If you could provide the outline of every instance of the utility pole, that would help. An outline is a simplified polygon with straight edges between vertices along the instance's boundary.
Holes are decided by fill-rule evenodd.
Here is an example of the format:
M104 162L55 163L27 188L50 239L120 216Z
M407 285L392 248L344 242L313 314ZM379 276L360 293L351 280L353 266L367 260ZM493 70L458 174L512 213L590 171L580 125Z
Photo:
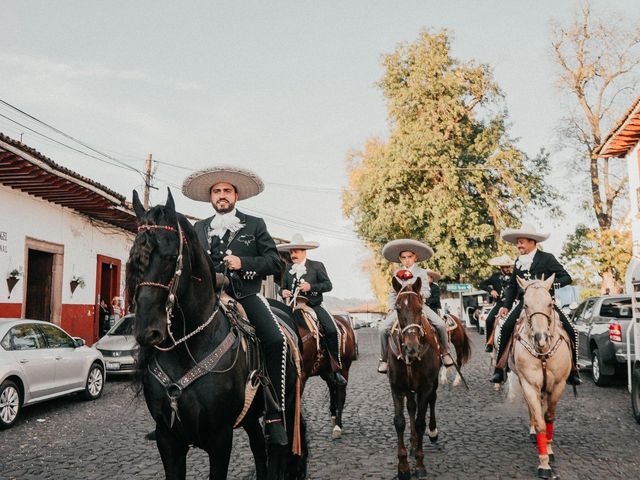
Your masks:
M153 154L149 153L146 160L144 182L144 190L143 205L146 210L149 206L149 197L151 185L151 180L152 176L151 172L152 160L152 155Z

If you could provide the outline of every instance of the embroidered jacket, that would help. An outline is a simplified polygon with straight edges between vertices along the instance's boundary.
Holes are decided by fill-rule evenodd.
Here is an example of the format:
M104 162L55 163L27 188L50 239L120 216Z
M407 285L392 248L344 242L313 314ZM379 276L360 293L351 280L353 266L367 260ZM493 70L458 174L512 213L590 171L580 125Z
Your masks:
M263 219L236 211L236 215L244 226L235 233L226 232L222 239L216 236L209 237L211 217L196 222L194 227L201 243L213 261L216 272L223 273L225 269L223 258L228 255L234 255L239 257L241 261L241 271L226 272L231 284L230 292L237 300L260 292L262 281L266 276L279 273L282 265L274 240L268 232Z
M323 263L318 261L314 261L307 258L305 261L306 272L300 279L290 273L292 264L287 264L284 275L281 288L289 290L293 293L301 279L303 279L310 284L311 288L310 292L300 292L299 296L303 296L308 299L311 306L319 306L323 301L323 293L328 292L332 290L332 284L329 278L325 267Z

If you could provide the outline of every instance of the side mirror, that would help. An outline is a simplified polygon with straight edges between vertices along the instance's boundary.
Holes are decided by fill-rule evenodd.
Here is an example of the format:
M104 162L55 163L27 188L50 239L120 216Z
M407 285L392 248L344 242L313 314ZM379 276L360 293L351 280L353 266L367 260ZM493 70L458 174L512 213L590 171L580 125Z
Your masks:
M74 342L74 347L77 348L81 347L85 345L85 340L79 337L75 337L73 338Z

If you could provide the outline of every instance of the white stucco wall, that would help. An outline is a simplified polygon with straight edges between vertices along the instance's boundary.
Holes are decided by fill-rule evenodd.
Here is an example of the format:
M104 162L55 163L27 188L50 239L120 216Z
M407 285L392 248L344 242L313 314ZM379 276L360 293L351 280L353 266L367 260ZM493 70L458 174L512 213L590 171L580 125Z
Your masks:
M636 144L626 157L626 162L628 171L629 187L630 213L631 225L633 244L633 253L636 257L640 256L640 212L638 198L640 195L640 170L639 166L640 162L640 144Z
M104 255L121 260L121 292L124 287L124 272L129 250L133 240L133 234L112 226L92 220L71 210L5 186L0 184L0 277L0 303L22 303L24 282L22 278L16 285L8 298L8 289L6 279L10 271L17 268L24 272L26 259L25 238L29 237L39 240L64 245L62 296L62 304L81 304L90 305L95 303L97 255ZM69 284L74 275L81 276L85 282L85 288L79 288L71 295Z

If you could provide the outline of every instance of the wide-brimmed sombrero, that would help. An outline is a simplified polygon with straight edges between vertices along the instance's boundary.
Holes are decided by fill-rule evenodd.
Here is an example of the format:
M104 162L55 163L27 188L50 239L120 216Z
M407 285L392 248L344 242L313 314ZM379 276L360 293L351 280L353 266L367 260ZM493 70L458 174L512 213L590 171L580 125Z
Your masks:
M290 243L283 244L277 245L278 252L279 251L304 250L309 250L314 249L319 247L319 243L314 241L306 241L301 234L294 234L291 239Z
M502 239L512 244L516 244L518 238L527 238L533 240L537 242L542 242L549 238L550 234L546 233L538 232L532 225L528 224L524 224L518 229L514 229L508 228L502 231L501 234Z
M441 273L440 272L428 269L427 270L427 275L431 276L433 279L433 281L439 281L442 277Z
M494 266L500 267L513 266L514 264L514 260L507 255L503 255L496 257L492 258L488 261L489 265Z
M194 200L206 202L211 202L210 190L216 184L223 182L231 184L236 188L238 195L238 200L246 199L254 196L260 193L264 190L264 183L257 174L249 170L237 167L223 166L218 166L194 172L185 179L182 186L182 191L185 196Z
M418 262L426 260L433 256L434 252L433 249L424 243L416 240L408 239L399 239L388 242L382 249L382 254L389 262L400 263L399 254L405 251L412 251L417 257Z

